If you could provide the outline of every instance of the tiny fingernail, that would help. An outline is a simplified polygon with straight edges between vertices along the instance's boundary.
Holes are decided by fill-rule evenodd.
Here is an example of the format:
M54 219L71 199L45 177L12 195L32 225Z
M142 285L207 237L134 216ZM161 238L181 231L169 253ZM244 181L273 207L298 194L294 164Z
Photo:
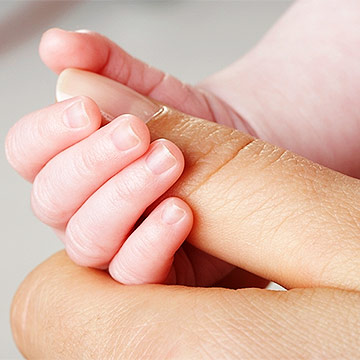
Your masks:
M82 101L78 100L65 109L64 113L63 118L65 125L71 128L81 128L85 127L90 123L89 118L84 105Z
M124 151L128 150L135 147L140 143L140 139L135 132L130 123L125 121L126 122L121 123L114 131L111 136L112 140L114 144L119 150Z
M148 167L154 174L160 174L172 168L176 164L177 160L167 147L163 143L158 143L151 151L145 160Z
M163 211L161 217L164 222L170 225L172 225L180 221L186 214L185 210L173 203L166 205Z

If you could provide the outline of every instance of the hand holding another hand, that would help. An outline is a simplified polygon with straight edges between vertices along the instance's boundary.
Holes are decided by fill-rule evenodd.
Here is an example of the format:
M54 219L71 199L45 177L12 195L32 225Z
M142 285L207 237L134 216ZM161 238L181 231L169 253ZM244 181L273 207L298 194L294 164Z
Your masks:
M183 175L165 196L179 196L190 205L194 213L194 227L188 239L194 246L185 243L193 255L190 268L201 270L195 272L196 285L212 285L236 265L265 278L275 280L292 290L281 293L252 289L234 291L218 288L186 288L178 286L148 285L129 287L119 285L103 272L76 266L61 252L40 266L26 279L15 297L12 315L15 339L28 358L50 357L58 353L64 358L86 356L96 358L179 357L288 358L312 356L354 358L360 345L358 326L360 320L359 291L359 249L360 197L358 180L340 174L244 134L207 123L203 129L178 126L193 123L203 125L203 121L170 110L148 122L152 140L165 136L181 149L185 157L186 169ZM197 116L251 130L260 127L247 124L223 101L207 93L185 86L132 58L106 39L94 33L66 33L52 32L41 46L43 59L56 71L74 67L101 73L161 102ZM333 143L338 155L326 160L326 154L313 140L307 149L320 149L308 157L317 158L337 169L343 165L346 172L356 175L355 158L349 157L353 144L351 136L346 144ZM205 139L206 129L212 129L207 133L217 145L208 151L190 139ZM63 56L45 55L52 37ZM65 57L66 51L72 52L86 40L88 45L79 57ZM293 132L294 146L301 143L304 133ZM238 288L242 280L238 272L230 285ZM311 109L302 106L303 114L311 113ZM297 12L302 10L299 4L288 16ZM342 102L339 97L331 106L335 107ZM135 74L146 74L141 82ZM107 125L94 133L105 133ZM349 129L354 119L348 115ZM174 144L169 143L173 152L178 151ZM216 88L207 81L207 89ZM319 121L327 117L318 114Z

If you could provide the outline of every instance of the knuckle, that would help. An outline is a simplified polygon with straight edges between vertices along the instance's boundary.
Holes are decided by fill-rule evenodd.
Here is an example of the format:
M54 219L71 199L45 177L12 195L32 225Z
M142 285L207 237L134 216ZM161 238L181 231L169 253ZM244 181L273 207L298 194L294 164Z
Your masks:
M108 259L110 251L97 240L99 235L93 232L89 226L83 226L81 222L77 219L71 219L67 226L65 238L66 250L69 257L78 265L98 267L103 265Z
M5 140L5 151L9 164L23 177L29 181L33 181L37 171L39 170L39 162L38 157L39 149L47 148L48 143L48 136L47 132L41 124L36 112L34 112L25 116L16 123L9 131Z
M10 165L22 176L26 177L26 171L24 161L25 157L21 141L19 141L18 127L16 123L9 131L6 137L5 142L5 151L6 157Z
M124 258L120 261L112 261L109 267L109 271L112 277L123 284L136 284L143 281L144 280L139 277L139 271L137 271L133 269L133 265L128 263L127 258Z
M230 162L239 157L240 153L244 152L256 142L256 139L241 139L241 141L235 141L229 136L219 143L215 145L210 149L204 153L200 154L198 158L193 166L194 172L198 172L202 174L202 176L197 178L195 181L191 182L191 186L187 189L187 196L188 196L202 188L218 175Z
M48 225L53 226L59 226L63 222L62 220L64 216L61 212L61 207L57 202L58 196L50 189L52 188L47 177L39 175L35 178L31 194L31 206L34 213L41 221Z
M145 259L157 257L156 256L159 251L158 247L154 249L153 243L153 239L146 234L145 233L143 237L138 238L136 243L131 249L131 258L138 259ZM164 258L161 256L157 256L159 257L158 261L164 261Z
M107 152L105 148L102 144L96 143L90 150L86 151L78 151L76 155L74 154L67 160L68 166L72 169L70 170L80 178L87 178L92 176L100 171L103 166L105 162Z
M17 159L15 154L17 154L17 147L16 140L14 134L14 127L12 127L7 134L5 140L5 151L6 157L11 166L16 169L16 167Z
M124 203L124 202L130 204L134 202L134 196L139 190L143 188L147 178L145 172L139 171L136 176L121 177L116 181L114 183L113 190L110 198L110 202L117 207L119 202Z

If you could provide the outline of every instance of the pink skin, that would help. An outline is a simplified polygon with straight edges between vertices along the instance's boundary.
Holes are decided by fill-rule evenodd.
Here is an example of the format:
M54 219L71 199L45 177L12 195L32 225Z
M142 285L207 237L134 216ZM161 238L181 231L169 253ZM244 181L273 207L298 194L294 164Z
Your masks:
M109 179L105 184L99 183L100 188L93 193L70 220L66 230L66 248L71 258L81 265L103 268L107 266L114 255L124 242L127 236L144 211L149 206L175 182L182 172L184 165L182 154L175 145L166 140L158 140L153 142L147 152L114 176ZM114 165L107 161L110 168ZM97 171L89 170L95 173ZM162 150L165 154L160 153Z
M174 144L166 140L158 140L150 144L150 134L143 121L133 115L122 115L99 130L101 119L99 110L91 99L84 97L77 97L54 105L24 117L8 132L6 150L9 161L24 178L34 182L32 194L32 207L36 215L45 223L53 227L64 242L69 255L77 264L101 268L111 267L114 278L125 283L150 283L165 280L169 273L174 255L187 236L192 226L192 212L186 203L177 198L165 199L133 233L127 246L114 258L143 212L174 183L181 174L184 166L183 155ZM124 264L131 264L128 273ZM146 275L142 270L146 263ZM180 214L181 218L175 219Z
M100 126L101 120L101 116L97 106L91 99L85 98L78 98L70 101L66 101L62 103L49 106L46 110L39 110L25 116L12 127L7 136L6 147L9 162L18 173L28 181L33 182L35 177L46 163L61 151L78 142L97 130ZM67 117L66 114L72 105L79 105L85 111L83 116L87 117L86 113L91 115L90 121L87 125L80 128L72 128L67 125L66 121ZM79 120L80 116L78 110L74 110L76 111L75 117Z
M132 233L112 260L110 264L109 271L112 277L122 283L127 284L162 283L166 282L172 284L176 284L176 272L172 267L174 255L182 243L182 239L186 238L192 225L192 214L189 206L184 206L184 202L177 198L169 198L156 207L144 221L141 226Z
M59 29L49 29L43 36L39 48L39 52L43 61L49 68L58 73L67 68L77 68L95 72L115 80L144 95L169 105L183 112L202 118L214 121L237 128L243 131L247 131L248 127L230 107L213 95L200 89L183 83L179 80L163 72L144 63L128 54L116 44L100 34L93 32L70 32Z

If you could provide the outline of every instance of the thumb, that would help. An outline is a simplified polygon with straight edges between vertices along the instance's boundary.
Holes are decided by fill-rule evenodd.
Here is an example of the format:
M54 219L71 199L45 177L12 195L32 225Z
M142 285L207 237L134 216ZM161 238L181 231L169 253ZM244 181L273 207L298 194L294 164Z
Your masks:
M60 76L57 92L61 98L79 95L86 95L94 99L109 119L124 112L134 112L145 120L155 113L147 123L153 139L164 137L176 143L184 153L186 168L182 177L167 194L182 197L192 208L195 216L194 227L189 239L192 244L210 254L260 276L273 280L287 287L332 286L354 289L360 289L360 249L359 245L360 225L360 202L359 181L313 163L299 156L232 129L184 114L164 106L158 105L113 80L79 70L66 70Z

